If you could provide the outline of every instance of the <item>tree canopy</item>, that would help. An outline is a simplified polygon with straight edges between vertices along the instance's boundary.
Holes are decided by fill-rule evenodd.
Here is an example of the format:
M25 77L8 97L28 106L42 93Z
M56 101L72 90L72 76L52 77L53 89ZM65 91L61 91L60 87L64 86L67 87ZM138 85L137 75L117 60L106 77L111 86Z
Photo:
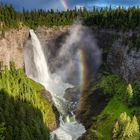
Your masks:
M54 26L58 26L63 25L61 26L73 24L75 20L79 19L82 20L84 25L106 28L111 28L127 30L128 29L138 29L140 26L140 11L139 7L134 7L126 9L122 7L116 8L118 9L108 8L104 8L98 9L94 7L93 8L92 10L87 10L86 8L69 10L65 11L43 10L42 9L38 10L27 11L23 9L23 11L21 12L17 11L10 5L5 5L1 3L0 6L0 27L1 29L12 28L17 28L23 25L30 26L28 27L35 28L39 26L50 26L48 27Z
M140 136L139 128L139 124L138 124L136 116L133 116L132 119L128 116L126 112L123 113L122 112L117 122L115 123L113 131L113 139L116 140L139 140Z

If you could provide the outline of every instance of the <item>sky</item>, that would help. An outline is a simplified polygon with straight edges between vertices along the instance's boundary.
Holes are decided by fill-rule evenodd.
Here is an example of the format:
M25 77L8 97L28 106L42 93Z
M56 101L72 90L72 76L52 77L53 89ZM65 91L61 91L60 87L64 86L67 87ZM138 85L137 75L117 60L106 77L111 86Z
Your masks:
M125 7L136 6L140 6L140 0L0 0L1 1L4 3L11 4L18 10L22 10L23 8L27 10L38 9L42 9L49 10L47 9L62 10L71 9L75 7L80 8L78 7L83 7L92 8L94 6L100 7L104 7L112 5L112 7L124 6Z

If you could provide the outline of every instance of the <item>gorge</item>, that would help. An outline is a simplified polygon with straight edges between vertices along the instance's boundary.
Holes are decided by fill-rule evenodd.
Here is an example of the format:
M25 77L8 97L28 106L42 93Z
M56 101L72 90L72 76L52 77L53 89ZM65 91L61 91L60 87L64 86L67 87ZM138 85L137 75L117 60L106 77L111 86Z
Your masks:
M64 80L68 79L69 75L70 77L69 71L73 70L73 74L76 73L73 77L74 81L78 81L77 86L83 88L84 86L83 80L87 80L82 78L84 77L87 78L84 69L88 69L84 66L88 64L81 64L88 60L83 60L85 56L84 56L86 52L82 52L82 50L90 51L94 54L90 57L90 61L88 62L92 61L92 64L94 67L89 66L92 70L96 71L98 68L101 62L101 55L99 51L99 50L95 44L91 44L90 34L87 35L90 36L86 39L84 39L85 33L86 35L87 30L86 28L81 26L82 25L74 25L71 29L70 35L67 38L62 47L60 51L57 55L56 57L58 62L56 63L61 63L58 61L61 61L62 65L61 67L57 69L56 73L52 74L50 73L47 60L46 60L44 52L39 40L38 39L33 30L30 30L31 44L27 43L24 53L25 69L27 75L32 79L44 85L45 87L51 94L56 107L60 113L60 128L59 128L53 132L52 133L52 139L64 140L66 139L71 140L75 140L79 138L85 131L84 127L75 120L75 116L73 111L77 108L79 103L80 97L77 100L69 102L63 98L66 89L73 87L77 85L72 85L69 83L64 83L61 78L61 74L62 75ZM80 68L78 72L77 71L77 70L80 64L84 68ZM76 93L74 94L78 94L74 96L81 96L80 93ZM63 59L68 58L62 63L61 59ZM81 73L81 75L76 77L78 73ZM74 38L78 36L79 36L76 40ZM78 51L75 54L74 51ZM61 71L61 73L59 72L57 71ZM76 80L79 79L80 81ZM74 59L72 58L75 57ZM80 77L81 79L78 78ZM82 93L82 88L81 91Z
M105 2L101 2L101 8L94 5L96 2L80 0L71 3L70 7L70 0L63 0L55 2L42 0L43 1L34 0L31 6L29 1L25 0L16 3L17 0L3 0L0 3L0 140L140 140L140 48L140 8L136 5L140 2L132 2L130 7L123 7L131 3L124 1L115 3L118 7L111 5L108 7L104 7ZM44 1L43 8L39 10L39 5ZM23 10L19 11L18 7L24 6ZM33 9L34 4L38 1L38 5ZM58 6L62 6L66 9L64 11ZM72 8L73 3L77 6ZM107 5L109 5L109 1L106 1ZM50 9L53 4L54 9ZM27 5L23 4L26 1Z
M90 80L92 81L90 86L96 85L96 80L100 79L104 69L104 63L108 65L113 73L118 74L127 81L134 81L139 79L139 58L139 52L134 49L130 49L126 46L121 44L123 43L118 40L124 36L120 33L115 33L115 31L103 30L96 30L79 25L75 25L71 27L48 28L38 28L35 32L27 28L22 28L20 31L16 30L10 31L6 34L5 38L1 38L1 54L5 54L7 51L6 55L0 55L1 61L3 61L4 65L8 65L10 61L14 61L18 69L25 67L25 72L29 77L37 82L42 84L51 94L55 105L60 113L59 123L60 122L59 128L55 127L55 129L52 133L52 139L58 139L62 140L67 138L69 140L76 140L87 130L86 134L88 137L91 127L93 118L90 118L90 116L98 115L104 108L108 103L111 98L106 95L102 94L102 90L93 91L98 95L96 96L92 93L88 93L92 91L86 91L88 94L84 94L87 87L90 89L87 85ZM101 53L97 46L102 50L103 57L103 61L101 66L101 59L102 61ZM90 100L95 97L94 103ZM129 58L133 59L133 63L131 62ZM12 39L10 34L14 34ZM20 59L16 60L17 55ZM82 98L85 98L85 101L82 101ZM118 58L122 58L119 62ZM125 33L130 34L130 38L132 33ZM90 109L94 107L94 110ZM88 116L88 122L86 118ZM5 47L3 50L3 45ZM11 48L7 46L12 46ZM132 74L130 78L130 73ZM86 107L85 111L83 109ZM75 120L76 117L78 121ZM117 41L119 44L116 44ZM126 52L129 50L129 53ZM100 41L102 38L102 42ZM86 113L86 117L84 115Z

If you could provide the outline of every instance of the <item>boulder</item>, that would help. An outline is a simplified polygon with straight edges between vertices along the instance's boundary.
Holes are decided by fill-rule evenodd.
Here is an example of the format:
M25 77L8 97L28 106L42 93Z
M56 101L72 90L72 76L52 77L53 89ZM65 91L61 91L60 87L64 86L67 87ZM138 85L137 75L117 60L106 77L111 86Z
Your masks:
M71 102L75 102L79 101L80 93L80 89L77 87L73 87L75 88L69 88L65 91L64 98L69 101Z

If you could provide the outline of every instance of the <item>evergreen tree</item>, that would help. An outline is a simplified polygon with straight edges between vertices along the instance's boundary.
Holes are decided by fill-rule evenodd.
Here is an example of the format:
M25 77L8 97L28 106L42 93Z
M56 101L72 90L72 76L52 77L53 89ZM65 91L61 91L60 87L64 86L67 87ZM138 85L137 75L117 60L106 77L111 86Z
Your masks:
M6 129L5 130L5 126L4 123L1 123L0 126L0 140L4 140L5 138L4 133Z
M126 100L129 106L130 104L131 106L133 99L133 94L134 96L132 85L130 84L128 84L127 89L126 95L127 93L126 98Z
M112 136L114 140L139 140L140 136L139 126L137 120L138 119L134 116L133 115L132 119L128 116L126 112L123 113L122 112L119 118L115 124L112 132L113 136Z
M128 98L132 99L133 97L133 89L131 84L129 84L127 88L127 90Z
M82 19L83 20L83 24L90 26L95 26L99 28L111 28L124 30L135 29L139 29L140 25L140 9L137 7L135 7L127 9L120 7L116 9L109 8L104 8L98 9L95 7L92 8L94 9L89 11L85 8L81 9L77 9L64 11L58 11L50 10L46 11L41 9L42 10L38 10L26 11L24 8L22 12L16 11L10 4L10 6L2 4L0 6L0 23L3 27L0 29L18 28L24 25L28 26L31 28L35 28L39 26L46 26L51 27L49 26L71 25L78 18Z
M3 134L4 127L0 125L0 140L3 140L5 137L5 140L49 140L49 135L48 126L51 126L50 129L56 126L56 118L51 105L47 100L43 98L39 92L41 91L43 87L42 86L37 84L28 78L21 69L17 70L16 71L15 65L11 62L10 70L6 69L2 71L0 71L0 123L4 122L6 129Z

